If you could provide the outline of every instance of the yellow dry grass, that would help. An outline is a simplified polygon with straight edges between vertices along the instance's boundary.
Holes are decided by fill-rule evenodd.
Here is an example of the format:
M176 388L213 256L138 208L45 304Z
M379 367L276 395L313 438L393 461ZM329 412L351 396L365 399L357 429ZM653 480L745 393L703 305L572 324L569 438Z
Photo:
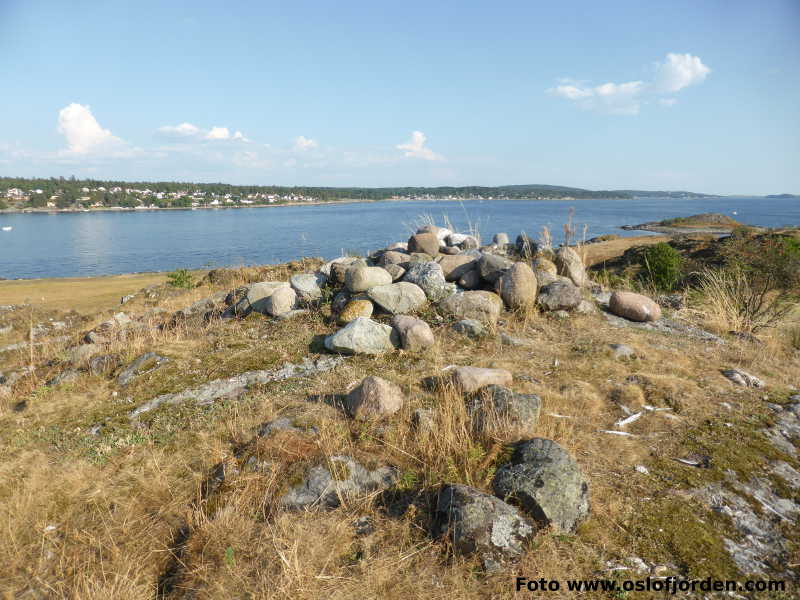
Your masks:
M471 341L433 319L437 346L422 357L399 352L377 357L352 357L336 370L308 379L268 384L237 401L163 407L132 425L125 416L132 407L156 395L248 370L297 361L318 349L318 336L336 330L326 308L295 320L277 323L261 317L140 332L107 348L126 362L147 349L169 356L171 361L122 390L109 378L88 375L51 389L42 382L62 367L57 364L22 379L0 405L0 591L10 597L76 598L153 598L166 591L174 598L515 598L514 576L555 579L596 577L607 563L636 554L652 564L674 564L691 575L724 577L735 574L721 546L726 525L687 500L675 505L676 492L722 476L726 468L750 476L775 456L759 436L757 425L769 417L759 392L734 388L718 371L735 365L768 379L772 396L800 378L797 352L774 340L768 353L753 345L734 343L721 347L640 330L612 328L600 315L576 316L564 322L538 314L504 314L499 330L530 341L530 346L505 346L494 336ZM575 535L545 530L528 546L520 563L496 574L482 574L475 559L451 556L445 544L428 536L431 504L440 483L457 482L488 490L495 469L508 455L504 436L477 435L470 428L462 398L450 388L430 392L419 382L450 364L506 368L514 374L515 391L538 394L544 403L536 435L556 440L576 458L590 483L592 514ZM392 494L355 499L332 511L283 512L274 501L311 464L339 454L349 454L370 468L388 463L398 468L401 482ZM344 393L368 374L398 382L408 398L402 410L386 423L355 423L324 399ZM318 436L296 433L250 443L259 424L284 415L320 430ZM605 434L618 420L644 404L672 409L648 415L627 427L633 438ZM677 464L671 458L700 450L712 454L715 466L706 472ZM236 468L211 497L203 497L204 481L220 461ZM170 312L218 290L203 286L160 301ZM420 435L411 422L416 408L434 408L434 431ZM631 362L613 360L608 343L629 343L640 357ZM37 348L36 363L63 359L63 345ZM4 371L28 363L25 351L1 356ZM352 523L365 515L373 521L374 533L358 536ZM265 279L282 279L302 264L261 273ZM150 308L142 298L125 309L140 315ZM100 315L76 328L75 334L106 318ZM250 456L270 467L265 471L247 465ZM97 436L87 431L99 421L107 425ZM649 467L650 476L633 471L637 463ZM565 589L549 597L572 598ZM735 407L731 412L720 408L723 400ZM22 399L28 404L22 412L14 408ZM609 577L637 577L628 572Z

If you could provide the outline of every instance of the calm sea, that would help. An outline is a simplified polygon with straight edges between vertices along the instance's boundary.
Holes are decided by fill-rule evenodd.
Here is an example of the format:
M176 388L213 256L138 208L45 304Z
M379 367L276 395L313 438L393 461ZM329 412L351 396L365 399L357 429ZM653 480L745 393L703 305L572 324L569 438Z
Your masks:
M285 262L303 256L337 257L346 251L364 253L407 238L422 215L431 215L440 225L445 217L459 230L478 229L486 242L497 232L507 232L512 239L522 230L536 238L543 226L549 227L557 243L561 238L570 207L574 207L574 222L581 233L585 223L588 237L611 233L640 236L642 232L620 231L619 226L705 212L721 212L753 226L800 225L800 199L720 198L697 200L654 199L553 201L417 201L235 209L152 211L57 214L0 214L0 227L12 226L12 231L0 231L0 278L68 277L223 266Z

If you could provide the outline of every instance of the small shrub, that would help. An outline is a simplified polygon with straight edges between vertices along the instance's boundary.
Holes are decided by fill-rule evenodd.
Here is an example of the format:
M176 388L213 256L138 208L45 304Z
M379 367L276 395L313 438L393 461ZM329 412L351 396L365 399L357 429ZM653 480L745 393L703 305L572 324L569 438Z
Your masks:
M167 275L168 283L171 287L188 289L193 287L193 275L186 269L177 269Z
M664 291L672 291L680 280L682 269L682 258L679 252L665 242L662 242L647 248L643 255L642 264L644 268L643 276L658 289Z

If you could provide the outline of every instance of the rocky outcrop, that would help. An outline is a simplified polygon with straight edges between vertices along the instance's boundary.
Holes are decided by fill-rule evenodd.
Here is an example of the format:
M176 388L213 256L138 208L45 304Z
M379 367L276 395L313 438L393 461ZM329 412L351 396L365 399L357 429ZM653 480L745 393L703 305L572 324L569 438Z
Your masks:
M157 354L153 352L147 352L138 357L127 367L120 373L117 379L118 386L127 386L136 378L153 371L161 367L169 361L169 358Z

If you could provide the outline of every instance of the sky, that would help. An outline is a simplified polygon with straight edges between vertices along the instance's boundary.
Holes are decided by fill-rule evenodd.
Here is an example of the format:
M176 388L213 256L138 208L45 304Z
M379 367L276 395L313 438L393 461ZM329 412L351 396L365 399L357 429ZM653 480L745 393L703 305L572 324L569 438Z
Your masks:
M170 180L272 185L378 186L497 185L536 183L602 189L686 190L724 194L800 193L800 2L796 0L541 1L311 2L165 0L0 0L0 175L34 177L67 176L132 180Z

